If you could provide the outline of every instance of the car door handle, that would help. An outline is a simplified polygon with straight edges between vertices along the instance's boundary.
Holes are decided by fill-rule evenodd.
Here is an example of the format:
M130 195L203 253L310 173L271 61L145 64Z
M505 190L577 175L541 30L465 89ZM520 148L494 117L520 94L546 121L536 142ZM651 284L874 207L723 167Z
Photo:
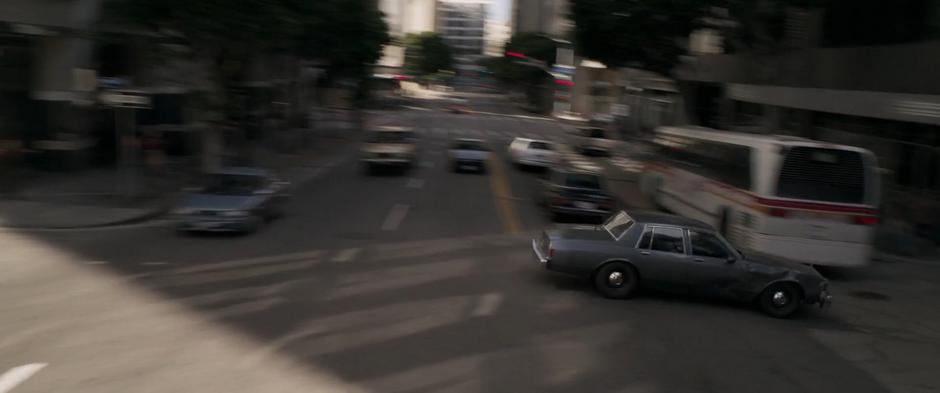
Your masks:
M640 254L643 255L650 255L650 252L648 251L641 251Z

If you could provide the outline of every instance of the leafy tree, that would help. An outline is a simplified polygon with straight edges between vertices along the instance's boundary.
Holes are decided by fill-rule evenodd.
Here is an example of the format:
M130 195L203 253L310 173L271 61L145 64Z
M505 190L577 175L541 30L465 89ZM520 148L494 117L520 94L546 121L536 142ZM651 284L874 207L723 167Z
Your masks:
M431 32L423 32L421 33L412 33L405 36L403 40L405 47L405 62L404 66L406 70L417 75L427 75L436 73L441 70L453 70L453 59L452 50L437 33Z
M504 50L523 54L528 58L537 60L547 64L553 64L556 58L556 44L552 39L539 33L526 32L514 34L506 44Z
M368 70L368 65L379 59L382 45L389 41L387 27L374 3L368 0L234 0L112 0L106 3L106 17L111 23L180 37L190 48L194 57L208 59L221 94L216 97L216 107L224 107L225 92L246 79L252 59L276 54L286 54L302 58L326 61L328 74L332 77L363 77Z

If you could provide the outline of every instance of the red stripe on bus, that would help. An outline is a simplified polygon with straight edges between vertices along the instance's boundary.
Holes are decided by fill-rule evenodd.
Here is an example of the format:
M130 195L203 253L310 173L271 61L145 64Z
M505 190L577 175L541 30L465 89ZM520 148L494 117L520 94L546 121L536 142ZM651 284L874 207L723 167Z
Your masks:
M752 192L734 187L719 181L698 175L695 175L703 178L710 184L726 190L745 195L750 198L759 205L766 207L807 210L826 212L854 214L869 215L876 215L876 209L864 206L852 206L830 203L799 201L788 200L763 197ZM649 167L661 169L668 171L674 168L660 164L653 164Z

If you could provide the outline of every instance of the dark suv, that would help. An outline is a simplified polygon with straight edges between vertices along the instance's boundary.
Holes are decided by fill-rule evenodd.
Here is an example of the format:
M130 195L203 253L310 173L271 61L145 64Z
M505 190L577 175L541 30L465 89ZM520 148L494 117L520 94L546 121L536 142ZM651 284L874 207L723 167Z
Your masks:
M553 220L565 220L572 219L582 221L601 222L617 210L616 201L611 194L601 176L594 172L572 169L551 169L544 180L540 180L541 188L540 201L552 215Z

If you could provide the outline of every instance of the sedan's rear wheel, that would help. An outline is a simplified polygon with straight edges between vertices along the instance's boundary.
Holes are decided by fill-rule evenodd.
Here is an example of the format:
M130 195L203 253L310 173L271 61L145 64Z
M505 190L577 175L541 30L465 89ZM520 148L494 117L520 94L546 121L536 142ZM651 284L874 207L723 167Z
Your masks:
M604 265L595 272L593 282L596 289L602 294L607 297L621 299L630 297L635 293L639 283L639 276L634 268L629 264L618 262L613 262Z
M770 286L760 295L759 302L762 311L771 316L778 318L788 318L797 312L803 302L803 295L799 288L795 284L787 283L777 283Z

